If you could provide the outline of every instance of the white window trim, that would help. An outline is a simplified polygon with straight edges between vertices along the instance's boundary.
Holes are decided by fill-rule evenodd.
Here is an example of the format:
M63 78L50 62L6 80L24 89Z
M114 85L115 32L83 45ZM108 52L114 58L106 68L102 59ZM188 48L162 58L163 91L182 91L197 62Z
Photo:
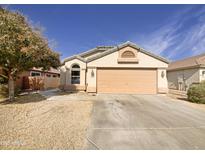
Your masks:
M79 85L80 83L80 75L76 76L77 75L72 75L72 70L71 73L71 84L76 85L74 84ZM79 83L72 83L72 78L74 78L77 77L79 78ZM80 69L79 72L80 74Z
M71 67L70 73L71 77L70 83L73 85L80 85L81 81L80 82L81 77L80 73L81 73L80 65L76 64L75 64L72 66L76 65L80 66L78 67L80 68L73 68ZM75 77L79 77L79 83L72 83L72 79ZM72 71L79 71L79 75L72 75Z
M32 73L39 73L41 77L41 74L42 76L41 72L35 71L30 71L30 76L32 76Z

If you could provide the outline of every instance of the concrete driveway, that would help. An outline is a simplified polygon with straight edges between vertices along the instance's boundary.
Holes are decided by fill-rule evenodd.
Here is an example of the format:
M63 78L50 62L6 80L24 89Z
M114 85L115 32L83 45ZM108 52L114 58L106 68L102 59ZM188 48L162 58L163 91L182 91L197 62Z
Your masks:
M175 100L165 96L153 95L108 95L102 94L97 96L96 102L93 109L92 118L88 133L88 138L87 149L205 149L205 111L194 108L188 105L183 101Z

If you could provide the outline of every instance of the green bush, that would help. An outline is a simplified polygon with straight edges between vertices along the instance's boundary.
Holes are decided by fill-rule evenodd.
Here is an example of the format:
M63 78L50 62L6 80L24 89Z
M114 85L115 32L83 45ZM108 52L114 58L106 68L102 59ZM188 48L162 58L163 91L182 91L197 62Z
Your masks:
M195 103L201 103L205 104L205 82L203 82L197 85L194 85L189 88L187 93L188 97L188 100Z

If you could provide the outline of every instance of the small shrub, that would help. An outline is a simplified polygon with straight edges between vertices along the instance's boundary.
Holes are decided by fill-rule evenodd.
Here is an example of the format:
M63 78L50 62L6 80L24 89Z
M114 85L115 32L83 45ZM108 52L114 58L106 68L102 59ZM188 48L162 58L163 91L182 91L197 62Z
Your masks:
M205 82L203 82L197 85L194 85L189 88L187 93L188 97L188 100L195 103L201 103L205 104Z
M44 87L44 81L42 77L29 77L29 85L30 89L35 90L42 90Z

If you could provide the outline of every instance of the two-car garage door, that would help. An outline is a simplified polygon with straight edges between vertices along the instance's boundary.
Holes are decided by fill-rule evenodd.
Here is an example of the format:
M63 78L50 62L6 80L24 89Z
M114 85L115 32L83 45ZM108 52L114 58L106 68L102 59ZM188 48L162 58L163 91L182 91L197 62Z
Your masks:
M156 69L127 69L119 68L121 69L111 68L107 69L103 68L98 68L97 71L97 92L100 93L121 93L150 94L156 94L157 92L157 80Z

